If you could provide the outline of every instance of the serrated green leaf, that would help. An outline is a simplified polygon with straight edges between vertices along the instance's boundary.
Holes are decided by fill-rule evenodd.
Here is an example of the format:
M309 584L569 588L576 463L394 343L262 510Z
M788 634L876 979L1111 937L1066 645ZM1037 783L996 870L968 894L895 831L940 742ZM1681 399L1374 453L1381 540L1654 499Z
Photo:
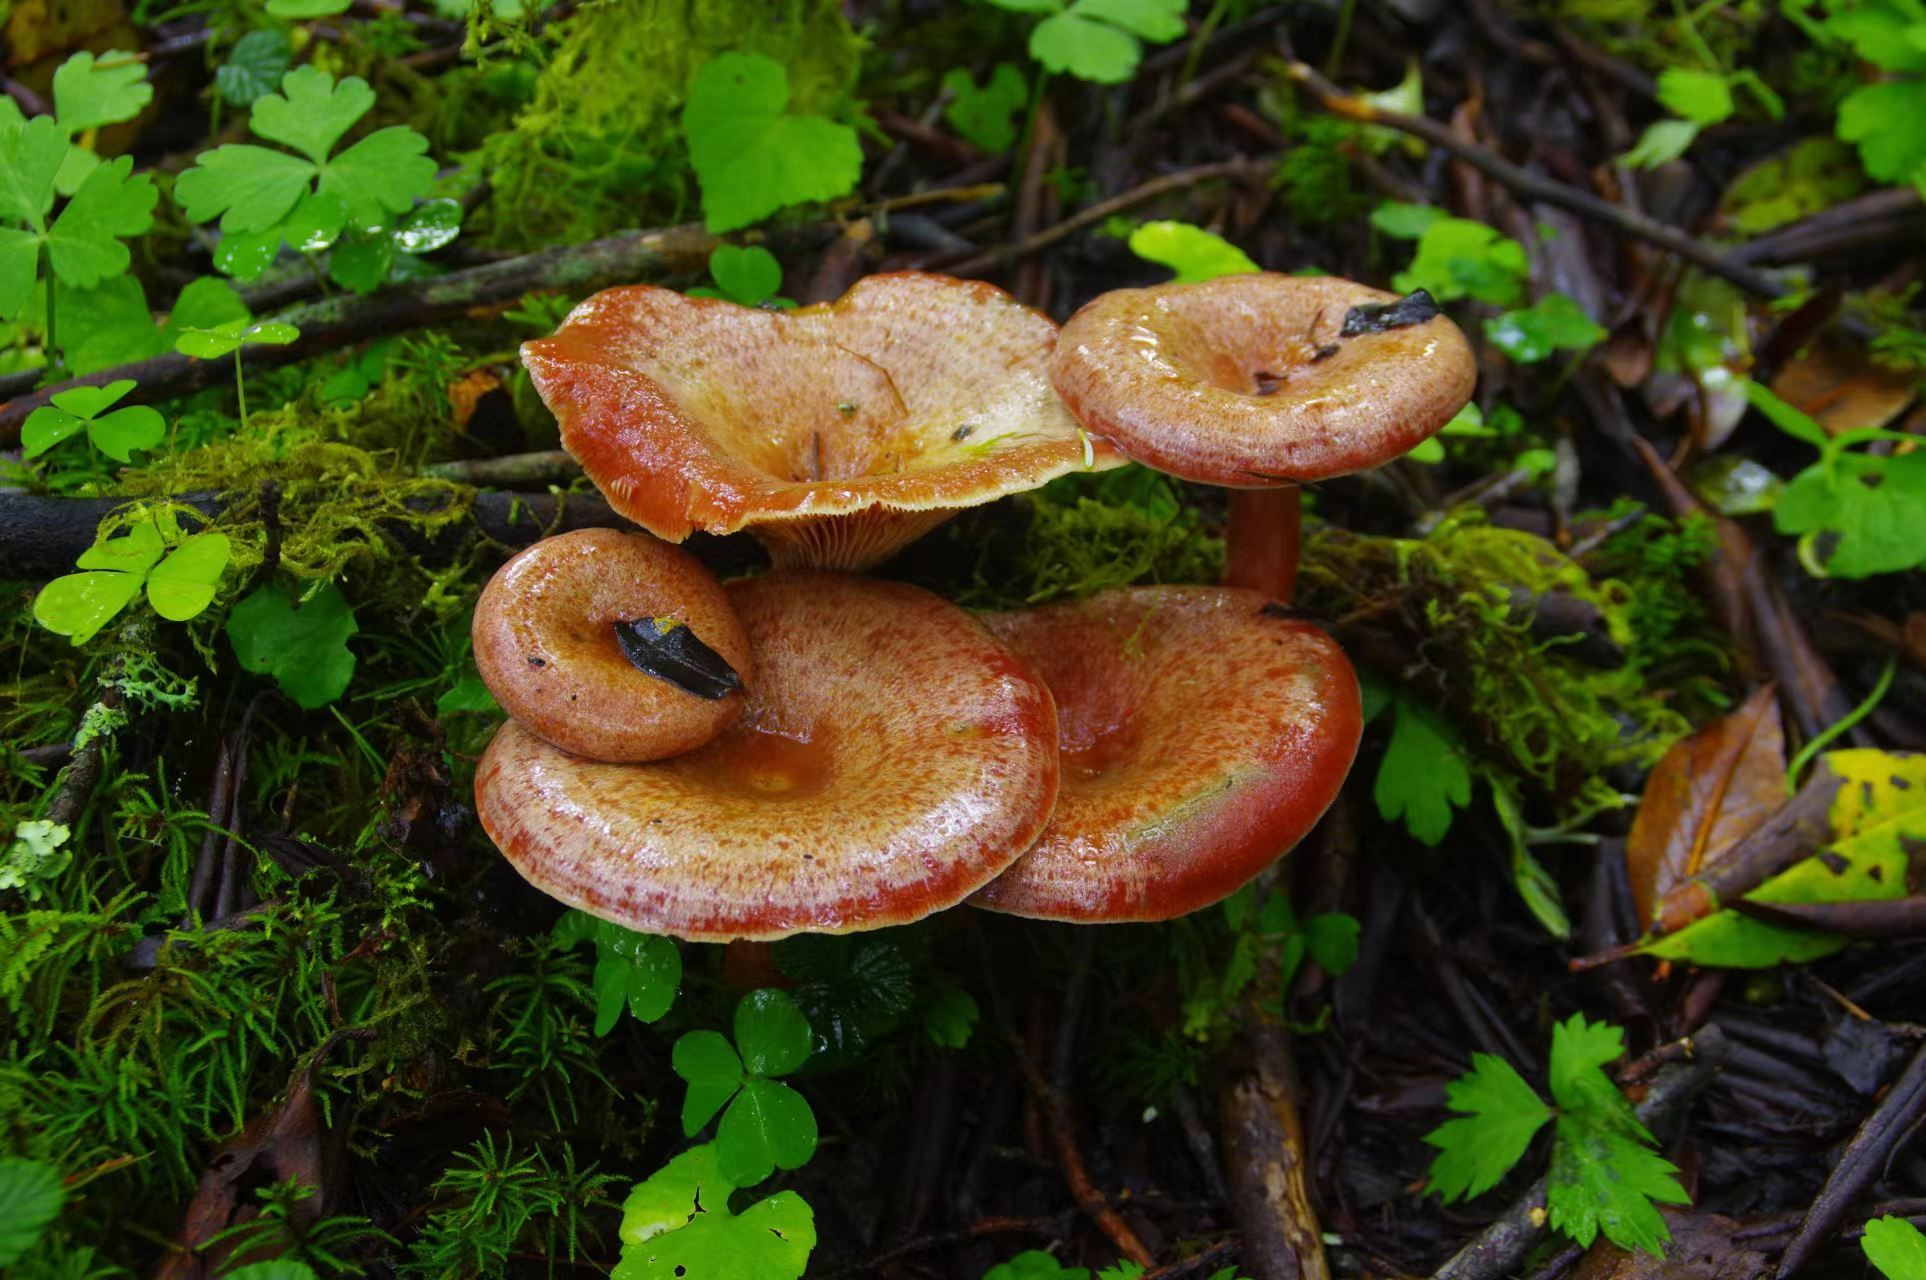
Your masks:
M739 1002L734 1017L734 1035L745 1070L756 1076L781 1076L798 1069L809 1055L812 1043L809 1023L788 993L774 989L761 989L750 993Z
M308 157L316 166L322 165L339 140L375 104L375 93L365 80L353 75L337 82L333 76L311 65L303 65L288 72L282 79L280 92L263 95L253 106L249 126L256 136L280 143Z
M227 144L197 155L195 166L182 173L176 181L174 192L190 222L206 222L218 217L223 233L249 235L268 231L287 217L308 189L318 170L313 163L281 151L249 144Z
M1615 1130L1635 1139L1652 1142L1651 1135L1637 1118L1632 1106L1602 1068L1624 1055L1623 1034L1619 1028L1603 1023L1592 1023L1579 1013L1554 1026L1548 1073L1553 1099L1566 1114L1579 1116L1589 1125Z
M1674 114L1701 126L1720 123L1732 115L1735 106L1726 77L1717 73L1669 66L1660 73L1657 83L1657 95L1660 103Z
M854 129L823 118L789 113L790 88L783 64L758 54L724 53L705 63L691 84L682 119L709 229L717 233L747 226L788 205L831 199L851 191L860 177L862 157Z
M8 1157L0 1159L0 1266L11 1266L36 1245L45 1229L58 1216L66 1198L66 1191L58 1172L51 1166L38 1161Z
M782 269L779 261L768 250L758 246L741 247L726 244L718 246L711 254L708 265L711 276L726 296L744 306L756 306L776 293L782 286Z
M1619 1132L1587 1125L1573 1116L1560 1116L1556 1122L1556 1140L1548 1181L1547 1206L1551 1225L1588 1247L1600 1232L1620 1247L1660 1256L1670 1235L1656 1203L1683 1204L1690 1200L1676 1179L1677 1168L1649 1148Z
M215 78L217 88L224 100L233 106L248 107L262 97L274 91L290 67L293 55L292 44L283 32L271 29L259 29L242 36L216 71Z
M39 237L32 232L10 227L0 227L0 320L11 321L25 308L32 296L38 273L40 254Z
M51 117L41 116L22 122L0 126L0 219L25 224L37 232L45 229L45 216L54 199L54 181L68 150L67 136Z
M967 68L955 68L946 73L942 83L951 94L951 100L944 112L945 119L966 139L987 151L1004 152L1015 144L1017 132L1015 118L1028 101L1028 86L1023 75L1013 64L1003 62L997 64L980 88Z
M1129 247L1137 256L1169 267L1176 273L1171 282L1179 284L1199 282L1225 275L1257 272L1261 269L1243 250L1211 232L1184 222L1165 220L1147 222L1134 229L1129 238Z
M344 202L351 226L366 229L393 226L396 217L409 211L417 198L431 189L437 165L426 153L429 147L423 134L404 126L392 126L376 131L352 145L322 166L318 189L323 194L332 193Z
M742 1064L735 1051L720 1033L705 1029L689 1032L678 1038L672 1052L672 1068L689 1085L681 1113L684 1136L692 1136L707 1124L743 1084Z
M1338 911L1314 916L1305 921L1303 932L1310 955L1331 976L1342 976L1356 964L1362 923L1355 917Z
M224 628L241 666L250 672L272 676L281 690L299 706L311 709L321 707L341 696L352 679L357 659L345 642L359 630L353 610L338 588L328 582L299 606L287 588L269 582L236 603Z
M1869 1261L1889 1280L1926 1280L1926 1235L1906 1219L1889 1215L1866 1222L1861 1242L1862 1250Z
M1422 703L1399 694L1395 700L1397 711L1394 728L1376 777L1373 794L1381 816L1387 821L1403 820L1412 837L1435 847L1450 829L1454 809L1468 806L1471 796L1471 777L1463 746L1448 722Z
M187 537L149 573L146 586L149 603L161 617L173 621L185 621L200 614L212 601L230 557L230 541L223 533L209 531ZM137 412L130 408L122 413Z
M1926 77L1868 84L1854 90L1840 103L1836 124L1836 136L1857 146L1864 169L1876 179L1908 183L1926 192L1926 132L1918 124L1926 114Z
M119 238L146 232L159 196L148 174L131 176L132 157L122 156L102 163L88 176L57 217L46 238L49 261L58 278L78 288L90 288L107 277L126 271L132 261L129 251Z
M147 66L133 53L117 50L99 56L83 51L70 56L56 69L53 80L55 111L60 127L71 134L134 118L150 103L154 92L147 80Z
M1452 1111L1464 1114L1426 1135L1423 1141L1440 1149L1428 1172L1428 1189L1441 1195L1447 1202L1475 1197L1494 1187L1524 1155L1533 1137L1552 1116L1551 1110L1508 1062L1493 1055L1474 1054L1472 1070L1446 1086L1447 1104Z
M752 1186L766 1179L776 1169L795 1169L808 1162L818 1146L817 1122L809 1105L797 1091L779 1081L751 1077L724 1111L715 1142L721 1170L739 1186Z
M68 636L74 646L84 645L139 593L143 575L127 572L102 570L66 575L52 580L34 597L33 616L42 626L56 634Z

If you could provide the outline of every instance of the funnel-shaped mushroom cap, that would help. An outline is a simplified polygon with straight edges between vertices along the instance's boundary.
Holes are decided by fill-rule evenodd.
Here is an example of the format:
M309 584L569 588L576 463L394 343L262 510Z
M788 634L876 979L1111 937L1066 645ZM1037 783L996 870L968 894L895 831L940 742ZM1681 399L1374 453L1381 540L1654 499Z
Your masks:
M1229 588L1149 587L1105 591L1086 600L985 616L986 625L1045 680L1058 704L1063 779L1054 815L1030 853L971 900L978 906L1024 916L1079 922L1160 920L1186 914L1230 895L1298 841L1335 798L1354 758L1362 727L1357 679L1338 645L1315 626L1267 612L1261 594Z
M906 923L955 904L1008 867L1033 842L1052 809L1058 783L1056 720L1049 694L1028 670L962 609L917 588L830 574L781 572L727 586L751 640L755 673L740 720L692 754L646 764L608 765L571 758L510 721L483 755L476 777L477 810L484 828L527 880L558 899L634 929L705 941L778 938L799 931L844 932Z
M1235 488L1319 480L1375 467L1400 456L1437 431L1467 402L1475 383L1475 358L1461 331L1422 292L1406 299L1345 280L1261 273L1226 276L1201 283L1115 291L1101 295L1073 315L1061 332L1053 368L1055 387L1080 421L1136 460L1182 478Z
M538 736L573 754L604 761L646 761L689 751L715 737L741 710L740 686L751 678L749 640L721 585L693 555L647 536L593 528L541 540L508 560L478 599L472 627L475 660L482 679L509 715Z
M552 338L526 343L521 352L537 388L560 422L563 442L617 511L662 537L679 542L694 530L755 533L779 564L852 569L874 564L958 510L1032 487L1072 470L1117 465L1122 459L1088 438L1052 391L1049 364L1057 330L1048 319L989 285L927 274L901 273L866 277L837 302L785 314L643 285L605 290L578 306Z

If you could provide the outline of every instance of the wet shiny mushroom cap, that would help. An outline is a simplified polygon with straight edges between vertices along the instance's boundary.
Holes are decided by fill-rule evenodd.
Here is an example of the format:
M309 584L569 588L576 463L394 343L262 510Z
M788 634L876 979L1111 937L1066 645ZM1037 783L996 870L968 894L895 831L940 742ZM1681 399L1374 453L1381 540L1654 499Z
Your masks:
M755 673L741 718L713 742L689 754L648 764L606 765L570 757L511 722L493 740L476 771L477 808L483 827L532 884L564 902L637 930L703 941L779 938L799 931L844 932L908 923L959 902L1009 866L1032 843L1051 811L1058 787L1057 719L1048 693L1025 667L962 609L917 588L833 574L783 571L727 585L751 640Z
M1063 778L1054 815L1031 851L971 900L975 905L1017 915L1073 922L1147 921L1174 918L1223 899L1296 844L1336 797L1355 755L1362 727L1357 679L1343 652L1320 628L1267 611L1258 592L1212 587L1139 587L1102 592L1085 600L983 616L987 626L1045 681L1058 703Z
M779 564L854 569L875 564L958 510L1034 487L1071 470L1118 465L1121 459L1086 436L1052 390L1049 364L1057 329L1047 318L992 286L920 272L868 276L835 303L784 313L642 285L604 290L577 307L553 337L525 344L521 353L538 390L559 420L563 441L616 510L661 537L678 542L694 530L755 533Z
M483 589L472 620L473 647L479 674L506 712L528 732L564 751L598 761L647 761L689 751L716 737L742 711L741 687L753 679L749 638L721 585L694 556L646 535L591 528L541 540L511 558Z
M1234 487L1259 487L1324 479L1375 467L1400 456L1437 431L1467 402L1476 381L1475 358L1461 331L1421 293L1406 299L1342 279L1260 273L1226 276L1200 283L1112 291L1083 306L1062 328L1052 370L1055 387L1078 419L1133 459L1188 480Z

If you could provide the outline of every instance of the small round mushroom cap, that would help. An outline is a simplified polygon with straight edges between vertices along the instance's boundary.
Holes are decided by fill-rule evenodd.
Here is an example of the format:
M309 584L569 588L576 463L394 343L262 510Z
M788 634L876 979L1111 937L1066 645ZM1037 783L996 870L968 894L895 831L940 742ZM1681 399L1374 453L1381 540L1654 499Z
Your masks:
M1335 798L1353 761L1362 728L1358 683L1337 643L1311 624L1276 615L1257 592L1215 587L1142 587L1107 591L1077 602L985 615L985 624L1046 681L1058 704L1063 777L1055 814L1031 851L971 900L978 906L1021 916L1076 922L1147 921L1174 918L1223 899L1296 844Z
M1395 295L1342 279L1261 273L1225 276L1199 283L1112 291L1085 305L1062 328L1053 367L1054 386L1080 421L1135 460L1184 479L1232 487L1263 487L1324 479L1372 468L1402 455L1437 431L1467 402L1476 381L1475 358L1461 331L1420 294L1399 312L1371 312L1400 302Z
M783 313L641 285L603 290L577 307L554 336L525 344L521 354L538 390L560 422L562 441L616 510L663 538L679 542L696 529L723 534L747 529L764 542L779 565L856 569L873 565L961 509L1031 488L1072 470L1119 465L1113 450L1091 440L1060 402L1049 381L1056 326L989 284L908 272L865 277L834 303Z
M750 636L756 674L741 718L716 740L689 754L648 764L618 765L582 761L557 750L512 722L502 728L480 761L476 778L477 811L488 834L530 883L566 903L634 929L703 941L779 938L800 931L838 933L908 923L961 901L1010 865L1033 841L1051 812L1058 786L1057 722L1048 690L974 619L947 601L917 588L832 574L780 571L726 587Z
M528 732L569 753L595 760L626 762L652 760L689 751L716 737L742 710L740 687L751 679L751 643L722 586L693 555L650 537L607 529L587 529L544 539L516 554L491 579L477 602L472 624L474 656L483 681L510 716Z

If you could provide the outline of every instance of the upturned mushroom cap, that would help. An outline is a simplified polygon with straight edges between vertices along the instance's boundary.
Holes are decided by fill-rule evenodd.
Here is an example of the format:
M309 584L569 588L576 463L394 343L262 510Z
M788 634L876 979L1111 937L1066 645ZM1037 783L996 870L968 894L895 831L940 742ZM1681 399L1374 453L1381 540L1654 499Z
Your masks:
M1300 840L1337 795L1355 755L1362 727L1358 686L1351 666L1335 642L1314 626L1269 612L1258 592L1209 587L1142 587L1102 592L1085 600L984 616L985 624L1045 681L1057 701L1063 776L1055 814L1031 851L971 900L978 906L1022 916L1077 922L1146 921L1180 916L1227 897Z
M750 636L756 675L740 719L713 742L687 755L637 766L595 763L567 756L510 721L487 748L476 776L477 810L488 834L529 882L560 900L631 928L704 941L778 938L798 931L845 932L906 923L953 905L1006 869L1034 840L1051 811L1058 785L1056 717L1049 693L984 627L954 605L917 588L832 574L781 572L726 588Z
M525 344L521 353L538 390L560 422L562 441L616 510L663 538L678 542L697 529L726 534L747 529L764 542L779 565L867 568L961 509L1036 486L1069 471L1120 464L1113 450L1090 440L1054 394L1048 369L1057 329L1048 319L990 285L919 272L868 276L836 302L785 314L643 285L603 290L576 308L553 337Z
M479 674L506 712L533 734L567 752L601 761L633 762L680 754L711 740L742 711L741 685L752 677L750 640L722 587L704 566L688 553L645 535L591 528L543 539L509 559L484 588L472 619L473 650ZM706 650L727 667L706 660L689 670L686 655Z
M1399 312L1372 312L1399 302L1397 296L1343 279L1260 273L1226 276L1199 283L1113 291L1099 296L1072 316L1060 334L1052 375L1059 394L1082 423L1136 460L1184 479L1232 487L1261 487L1324 479L1379 466L1407 452L1439 429L1467 402L1476 381L1475 358L1462 333L1427 298Z

